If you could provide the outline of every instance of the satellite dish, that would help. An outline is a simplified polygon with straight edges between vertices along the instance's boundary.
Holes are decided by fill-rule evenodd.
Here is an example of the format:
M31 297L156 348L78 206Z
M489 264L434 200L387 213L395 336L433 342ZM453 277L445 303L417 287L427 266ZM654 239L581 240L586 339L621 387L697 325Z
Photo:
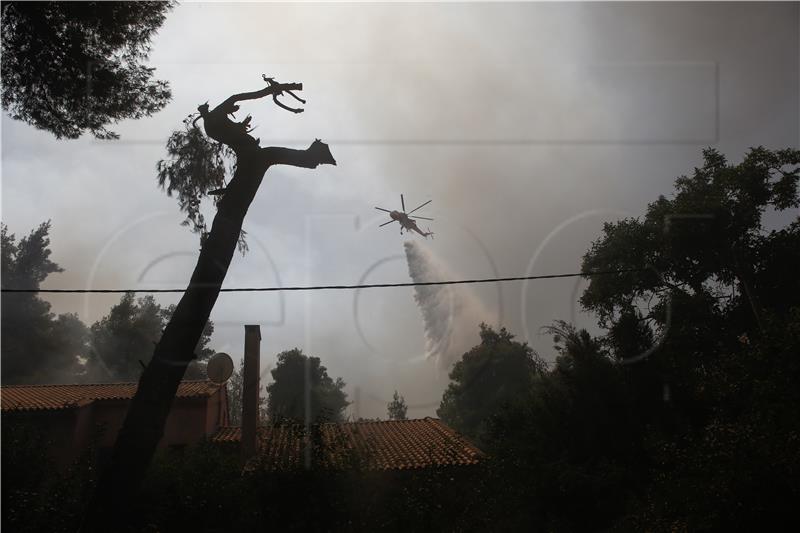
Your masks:
M216 384L223 384L230 378L233 372L234 366L232 358L227 353L218 353L212 356L207 365L207 376L210 381Z

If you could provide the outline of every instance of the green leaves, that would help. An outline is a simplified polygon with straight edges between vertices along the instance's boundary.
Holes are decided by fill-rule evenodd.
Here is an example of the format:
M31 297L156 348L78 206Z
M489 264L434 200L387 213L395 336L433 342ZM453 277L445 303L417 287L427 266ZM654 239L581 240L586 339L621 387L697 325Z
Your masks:
M173 132L168 139L166 147L168 158L157 163L158 184L170 196L176 195L181 210L187 214L183 225L190 226L193 231L202 235L207 229L205 219L201 211L201 200L206 197L209 191L223 187L225 182L226 167L233 171L231 161L232 151L220 143L207 138L200 129L192 125L193 115L183 120L184 128Z
M739 164L730 163L713 148L703 151L704 163L690 175L676 178L674 196L651 202L644 217L606 224L601 235L584 257L583 269L611 269L650 266L654 275L636 273L592 278L580 301L586 309L597 312L602 327L609 329L602 342L622 362L660 338L656 351L626 368L638 418L653 426L648 435L657 469L636 519L648 527L661 521L666 528L762 529L767 512L784 512L796 479L774 492L788 468L774 469L772 464L797 464L797 454L782 445L797 433L796 416L786 417L782 413L797 413L797 338L790 333L797 322L797 295L800 291L796 267L800 262L800 220L795 213L788 225L766 232L765 213L782 211L800 206L797 186L800 151L790 149L773 151L759 146L750 150Z
M154 69L141 64L149 55L151 39L174 4L170 2L9 2L2 5L2 106L12 117L52 133L58 138L76 138L87 132L100 139L119 138L108 126L121 120L149 116L163 108L172 96L166 81L152 79Z
M187 216L181 224L200 235L202 245L209 230L202 211L203 201L209 197L209 192L224 188L226 175L233 175L236 167L236 158L232 149L209 138L195 124L197 115L189 115L183 122L183 128L175 131L171 134L166 144L167 158L159 161L157 165L157 176L158 184L168 195L176 197L181 211ZM240 252L244 254L247 250L246 232L242 229L237 245ZM213 196L214 206L222 196Z
M758 278L764 255L758 253L765 237L761 219L767 210L781 211L800 204L797 187L800 151L790 149L773 151L760 147L751 149L739 165L729 164L725 157L714 149L703 151L704 164L690 176L676 178L674 196L670 199L662 197L650 204L643 218L631 218L604 225L602 237L594 243L583 259L583 270L607 270L651 267L652 272L637 272L592 278L580 301L586 309L597 312L602 326L610 326L625 308L634 307L646 316L653 316L649 305L667 300L679 292L689 295L718 298L721 305L727 305L722 296L738 290L749 268L755 268L754 276Z
M91 381L134 381L138 379L143 369L142 365L148 363L152 357L155 346L174 311L175 306L162 307L151 295L135 299L134 293L130 292L123 295L119 303L113 306L107 315L91 326L89 338L90 347L85 370L85 379ZM200 362L213 355L214 351L208 347L213 330L213 323L208 321L195 351ZM185 379L196 379L205 378L203 371L195 360L189 367Z
M267 387L268 397L268 409L270 420L274 423L286 419L305 421L307 411L310 416L310 422L316 423L328 421L343 421L344 411L348 404L344 390L345 384L341 377L334 380L328 376L326 367L322 366L319 358L307 356L296 348L278 354L278 364L271 372L274 382ZM306 406L306 397L311 404Z
M407 420L407 407L404 399L395 389L392 401L387 406L387 413L390 420Z
M482 342L463 355L462 359L455 364L450 375L451 382L445 391L437 415L450 426L473 438L479 438L492 414L504 404L515 400L517 396L528 390L535 376L543 370L543 364L527 344L515 341L513 335L504 328L497 331L482 323L480 335Z
M78 367L78 357L85 352L86 328L74 314L64 314L57 316L50 312L51 306L36 293L6 293L0 298L2 323L0 327L2 350L2 379L4 384L59 382L73 381ZM18 241L5 225L0 225L0 233L2 237L2 288L37 289L50 274L64 271L56 263L50 260L50 221L42 224Z
M41 224L27 236L21 238L18 244L14 234L8 234L8 227L0 223L0 233L2 237L2 284L4 288L31 289L38 289L41 282L45 280L50 274L64 271L61 267L49 259L51 253L49 235L51 225L49 220Z

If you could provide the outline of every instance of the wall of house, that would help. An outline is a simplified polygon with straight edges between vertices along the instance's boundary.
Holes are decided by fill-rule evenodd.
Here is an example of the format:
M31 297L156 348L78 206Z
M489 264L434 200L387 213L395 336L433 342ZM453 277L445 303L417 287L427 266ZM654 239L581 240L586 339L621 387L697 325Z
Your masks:
M214 394L207 399L206 413L205 434L209 437L214 434L220 426L229 425L228 416L227 393L226 387L222 386L216 394Z
M198 398L196 399L176 399L168 416L163 437L159 444L159 448L179 446L184 446L202 441L206 435L206 412L208 408L207 398Z
M95 459L102 465L108 461L118 433L122 426L129 404L129 400L100 400L81 407L46 411L35 411L3 413L3 424L21 423L31 427L34 431L43 435L49 443L49 454L60 469L66 467L92 445L97 449ZM175 399L166 423L164 435L158 448L181 447L197 443L214 434L221 425L227 424L227 398L222 387L219 392L209 397Z
M166 422L164 435L158 447L181 446L198 442L206 436L206 412L208 408L207 398L180 399L175 400ZM93 425L103 427L103 433L99 445L104 448L112 447L126 415L129 401L95 401L94 407Z
M73 422L73 431L71 448L77 452L86 449L91 443L95 433L94 420L94 404L90 403L76 410Z
M97 445L100 449L113 447L117 435L122 425L128 404L128 401L99 401L93 403L93 412L91 430L99 435L99 439Z

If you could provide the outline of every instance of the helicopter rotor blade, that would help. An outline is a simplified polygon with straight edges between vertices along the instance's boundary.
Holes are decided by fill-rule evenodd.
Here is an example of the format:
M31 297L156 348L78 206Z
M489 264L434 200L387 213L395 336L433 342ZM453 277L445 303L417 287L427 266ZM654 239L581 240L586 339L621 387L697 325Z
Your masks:
M389 213L392 211L383 208L377 207L375 207L375 209Z
M409 215L419 209L432 202L432 200L430 200L422 204L408 213Z
M392 224L390 223L395 222L397 221L393 219L389 221L378 226L381 227L382 227L388 224Z
M405 208L403 195L401 192L401 203L403 211L404 212L405 212Z
M432 218L417 216L410 216L410 218L417 219L429 220L430 221L435 220Z

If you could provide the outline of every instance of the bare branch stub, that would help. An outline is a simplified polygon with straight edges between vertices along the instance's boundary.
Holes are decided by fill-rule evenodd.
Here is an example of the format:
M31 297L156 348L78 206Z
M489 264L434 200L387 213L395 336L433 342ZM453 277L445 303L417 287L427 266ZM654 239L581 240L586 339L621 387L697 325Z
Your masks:
M284 109L294 113L300 113L304 111L302 108L293 108L285 105L276 98L285 92L296 100L304 104L307 102L295 94L294 94L290 88L283 87L280 91L273 94L273 100L275 104ZM262 79L268 83L270 87L275 86L279 86L282 84L275 82L274 78L270 78L263 74L262 75ZM302 85L299 89L302 90Z
M321 164L337 164L327 145L317 139L305 150L296 150L274 147L260 148L260 140L249 135L252 130L250 123L252 118L249 114L242 122L236 122L228 118L239 109L238 102L258 99L271 95L278 106L295 113L304 111L289 107L281 103L277 97L286 93L302 103L306 102L292 91L302 90L302 83L278 83L274 79L261 75L268 86L258 91L234 94L212 110L206 102L197 108L200 114L192 124L196 125L197 120L202 119L207 136L227 146L235 152L240 164L249 161L263 166L264 170L271 165L278 164L309 168L314 168ZM214 189L207 193L213 196L221 196L229 192L233 183L227 187Z
M197 107L204 124L204 130L209 137L230 147L236 152L253 148L258 148L260 140L248 135L252 130L249 125L252 118L249 114L242 122L235 122L228 117L239 110L238 102L257 99L272 95L273 101L280 107L294 113L301 113L303 108L292 108L281 103L276 97L286 93L302 103L306 102L294 94L294 90L302 90L302 83L290 83L284 84L275 82L274 78L268 78L262 74L263 79L268 83L267 87L258 91L235 94L230 97L213 109L209 109L208 102Z

